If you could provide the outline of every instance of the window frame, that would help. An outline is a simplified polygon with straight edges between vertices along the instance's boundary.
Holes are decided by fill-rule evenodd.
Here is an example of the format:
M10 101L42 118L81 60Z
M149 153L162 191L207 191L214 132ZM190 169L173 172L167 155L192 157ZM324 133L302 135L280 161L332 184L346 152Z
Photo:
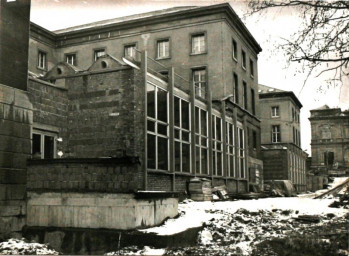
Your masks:
M207 54L208 50L207 33L206 31L201 31L203 32L199 32L191 33L190 36L190 55L196 55ZM205 47L202 51L198 52L194 52L193 49L194 51L194 37L200 37L198 36L203 36L204 39Z
M226 119L225 126L226 124L226 149L227 147L226 153L228 161L227 162L228 174L225 176L233 177L237 177L236 172L236 168L235 149L235 127L232 121L230 121ZM234 159L233 160L233 166L231 166L230 158Z
M225 125L223 121L222 117L215 114L212 114L212 148L213 160L212 158L213 166L213 176L215 176L222 177L224 173L224 163L223 165L224 160L223 153L223 148L224 144L223 142L225 138L223 138L223 125ZM217 137L218 132L217 131L217 119L219 119L220 127L220 138ZM220 169L219 166L218 157L220 154Z
M48 66L47 63L47 55L48 55L46 51L39 49L38 48L37 57L37 68L41 70L45 70L46 71ZM43 62L43 66L39 65L41 64L41 60L40 55L43 54L44 58Z
M201 98L206 99L207 95L208 87L208 80L207 82L208 76L208 71L206 66L199 66L201 67L197 67L191 68L192 73L191 80L194 85L195 92L195 96L197 96ZM195 72L199 72L200 71L205 71L205 79L204 81L200 80L199 81L195 81L194 76L195 78ZM205 86L203 91L203 89L201 85L204 84ZM197 83L201 86L196 86L196 84ZM202 95L203 94L205 95Z
M77 66L77 56L76 52L72 52L70 53L65 53L64 56L64 61L69 64L75 66ZM74 59L73 64L68 62L68 57L70 56L74 56Z
M249 62L250 60L249 66L250 64L250 77L253 78L254 78L254 62L250 57Z
M242 101L244 109L247 110L248 108L248 97L247 82L244 80L242 80L243 90L242 99L243 97Z
M238 74L234 72L233 73L233 79L234 99L234 103L239 104L239 81Z
M98 58L97 53L98 52L99 52L103 51L105 56L107 53L105 46L104 48L97 48L93 49L93 57L92 55L93 59L93 62L96 62L100 56Z
M237 42L233 37L232 42L232 57L235 62L238 62L238 51Z
M171 41L169 37L165 38L162 38L156 39L156 51L155 56L156 54L155 59L157 60L170 59L171 57ZM159 43L161 43L162 42L168 42L168 56L160 57L159 54Z
M128 43L123 45L123 55L125 58L129 58L135 60L137 60L137 49L138 43L136 42L131 42L133 43ZM126 55L126 50L127 48L131 48L131 47L133 48L134 46L134 58L131 57L131 58Z
M41 149L40 155L40 159L53 159L57 158L57 142L58 134L57 132L44 130L33 128L33 129L31 133L31 155L34 156L33 147L34 146L33 143L34 143L33 139L33 135L40 135L40 151ZM53 139L53 153L52 158L45 158L45 137L52 137Z
M246 71L247 65L247 59L246 55L247 56L245 51L242 49L241 50L241 63L242 69Z
M271 118L280 118L280 107L278 106L271 106ZM278 110L275 112L277 112L275 116L274 113L275 115L274 111L275 113L274 109Z
M271 128L271 142L274 143L281 143L281 126L279 125L272 125ZM274 129L274 128L277 128L275 132ZM273 139L275 138L275 140ZM275 134L275 137L274 136Z
M208 114L208 110L201 107L195 104L194 109L196 117L199 121L195 128L196 128L194 132L195 134L195 142L193 142L191 146L195 146L195 155L199 154L199 160L200 158L199 164L196 156L196 170L193 170L195 173L203 175L209 175L209 131L208 127L209 123L208 122L209 118ZM202 152L206 152L206 172L203 172L202 157ZM203 132L202 125L202 113L206 116L205 120L206 120L205 128L206 128L205 132ZM206 145L203 144L203 141L205 141ZM199 152L196 151L199 150Z

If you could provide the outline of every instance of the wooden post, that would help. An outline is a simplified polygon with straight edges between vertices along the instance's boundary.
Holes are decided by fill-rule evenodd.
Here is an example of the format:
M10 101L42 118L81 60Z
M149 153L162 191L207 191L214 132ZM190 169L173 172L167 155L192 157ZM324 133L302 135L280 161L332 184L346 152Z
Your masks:
M239 191L239 175L240 177L239 168L239 157L238 159L239 150L238 143L239 145L238 136L237 119L237 109L234 105L233 111L233 115L234 131L234 144L235 152L235 172L234 172L237 179L236 193L240 192Z
M213 182L214 173L213 158L213 151L212 130L212 95L211 90L208 90L208 95L207 99L208 103L207 105L208 119L208 132L209 146L208 151L209 149L209 174L211 174L212 182Z
M148 190L147 169L147 120L147 52L142 50L141 55L141 69L143 77L144 95L144 155L143 159L144 177L144 190Z
M227 102L223 101L221 103L221 108L223 127L223 171L222 173L225 178L225 183L227 187L227 181L228 173L227 171L228 167L227 160L228 162L227 153L227 147L226 140L227 136L226 117L226 103Z

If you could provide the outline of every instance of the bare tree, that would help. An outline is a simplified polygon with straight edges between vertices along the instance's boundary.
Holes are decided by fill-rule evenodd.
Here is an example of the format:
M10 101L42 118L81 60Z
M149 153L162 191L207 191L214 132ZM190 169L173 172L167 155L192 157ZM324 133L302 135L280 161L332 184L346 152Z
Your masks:
M291 11L298 10L294 12L299 14L302 20L302 25L296 33L289 39L285 39L284 43L279 46L286 54L289 63L294 62L301 63L303 68L309 68L308 78L314 70L319 70L317 77L326 72L332 71L331 78L332 83L342 82L344 77L348 77L349 73L348 65L349 59L349 1L341 1L321 0L317 1L291 0L275 1L271 0L252 0L248 3L252 11L248 14L260 13L271 8L289 8Z

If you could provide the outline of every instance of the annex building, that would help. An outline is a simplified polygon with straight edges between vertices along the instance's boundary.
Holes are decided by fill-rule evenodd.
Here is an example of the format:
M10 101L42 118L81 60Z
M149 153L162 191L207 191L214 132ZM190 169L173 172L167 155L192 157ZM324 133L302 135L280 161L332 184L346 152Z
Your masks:
M290 180L297 190L297 191L302 192L306 191L306 162L307 154L301 148L300 117L300 113L302 105L293 92L281 90L263 85L259 85L259 95L260 103L262 139L261 138L264 180Z

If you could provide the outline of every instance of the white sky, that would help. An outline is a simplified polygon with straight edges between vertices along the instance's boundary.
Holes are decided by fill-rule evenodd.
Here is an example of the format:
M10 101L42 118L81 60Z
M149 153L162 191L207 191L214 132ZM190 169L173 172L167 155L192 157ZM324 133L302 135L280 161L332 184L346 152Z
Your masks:
M348 78L342 88L337 87L327 88L325 82L326 76L315 77L316 74L309 78L307 83L301 93L300 92L307 73L297 72L297 64L287 68L286 62L283 53L275 50L275 45L281 42L281 38L290 38L293 33L297 31L300 23L296 10L281 9L272 9L262 16L257 15L247 18L244 22L247 27L264 50L259 54L258 67L259 83L284 90L293 91L303 105L301 112L301 120L302 148L307 150L310 155L310 139L311 133L308 118L310 115L309 109L317 108L325 104L331 107L335 107L339 106L343 109L349 109L349 83ZM229 2L240 17L247 11L247 2L244 0L227 1L217 0L150 0L32 0L31 13L31 21L49 30L55 30L72 26L113 18L178 6L199 6L216 4L225 2Z

